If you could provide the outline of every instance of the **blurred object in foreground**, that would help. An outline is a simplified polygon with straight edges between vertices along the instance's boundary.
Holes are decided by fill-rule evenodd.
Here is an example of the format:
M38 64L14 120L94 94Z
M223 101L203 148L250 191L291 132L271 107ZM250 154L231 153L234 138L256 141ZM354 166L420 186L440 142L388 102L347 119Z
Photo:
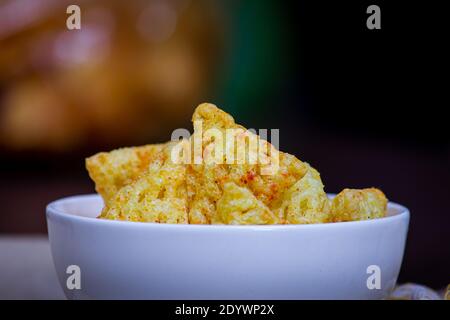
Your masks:
M446 297L442 297L435 291L425 286L411 283L407 283L396 287L389 298L393 300L439 300L446 299Z
M152 141L168 134L168 128L178 127L187 122L193 107L199 103L210 90L213 80L214 70L220 63L223 41L220 11L212 1L166 0L100 1L79 1L81 12L81 30L66 30L66 8L71 1L37 0L7 0L0 3L0 145L8 150L65 152L90 146L95 147Z

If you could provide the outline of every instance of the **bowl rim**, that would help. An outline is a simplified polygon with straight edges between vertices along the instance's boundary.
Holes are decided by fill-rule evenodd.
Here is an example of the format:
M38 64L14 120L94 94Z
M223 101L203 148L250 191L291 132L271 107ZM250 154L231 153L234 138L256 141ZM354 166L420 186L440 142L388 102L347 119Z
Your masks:
M408 208L395 202L388 201L388 209L393 209L399 212L382 218L366 220L339 222L334 222L310 224L282 224L260 225L229 225L213 224L209 225L195 224L172 224L164 223L142 222L115 220L93 218L74 214L68 213L61 209L61 205L68 202L85 201L94 199L102 201L100 194L80 194L66 197L55 200L48 204L46 208L46 215L47 221L54 220L101 226L107 226L121 228L155 228L159 229L180 230L253 230L257 231L274 230L286 230L334 228L365 226L393 223L397 221L405 221L409 224L410 213ZM334 197L335 194L328 193L328 197Z

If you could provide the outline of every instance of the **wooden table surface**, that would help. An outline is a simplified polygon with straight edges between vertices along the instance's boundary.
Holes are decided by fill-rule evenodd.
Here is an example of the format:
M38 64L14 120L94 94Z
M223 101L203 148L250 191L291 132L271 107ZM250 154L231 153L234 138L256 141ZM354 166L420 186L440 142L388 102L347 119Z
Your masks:
M0 235L0 299L66 299L58 282L56 273L51 256L49 243L47 237L43 235L29 236L10 236Z

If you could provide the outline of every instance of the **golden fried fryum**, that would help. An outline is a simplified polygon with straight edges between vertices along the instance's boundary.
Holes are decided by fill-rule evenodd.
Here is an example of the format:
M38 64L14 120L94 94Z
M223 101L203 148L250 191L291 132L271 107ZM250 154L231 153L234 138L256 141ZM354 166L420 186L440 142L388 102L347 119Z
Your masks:
M141 174L147 170L149 164L161 156L161 152L164 146L163 144L156 144L154 145L148 145L137 147L123 148L107 152L101 152L86 159L86 167L91 178L95 183L96 190L102 197L106 205L114 195L122 188L138 178Z
M116 220L122 220L148 222L171 223L188 223L187 208L186 171L186 166L181 164L174 164L170 158L170 151L174 144L166 144L158 159L150 163L148 170L144 173L136 180L123 187L111 198L102 211L101 218Z
M236 124L233 117L213 104L207 103L203 103L196 107L192 117L192 121L194 124L199 123L203 124L201 130L205 131L211 128L227 129L228 128L242 128L240 125ZM198 130L199 128L193 128Z
M229 224L267 224L286 223L290 224L319 223L333 221L346 221L377 218L385 215L387 200L382 192L376 189L351 190L346 188L331 203L327 198L319 173L306 163L289 154L278 151L265 141L234 122L230 115L210 104L199 105L193 115L194 133L190 140L183 141L183 146L191 146L192 152L196 141L200 152L201 162L184 164L172 161L171 154L176 143L171 143L115 150L109 153L100 153L87 159L86 164L88 171L105 203L101 217L109 219L151 222L208 224L212 223ZM227 163L227 153L217 155L214 150L221 141L206 132L211 128L226 135L226 129L237 129L232 134L232 139L255 139L268 149L248 148L244 157L248 161L243 163ZM277 170L270 174L264 174L262 163L249 163L248 160L259 156L266 150L270 150L278 157ZM231 146L227 140L225 151Z
M278 218L275 215L266 205L256 198L250 190L244 187L240 187L232 182L228 182L223 187L223 193L217 204L217 212L214 216L212 223L237 224L276 224L280 222Z
M281 206L277 211L279 217L282 217L283 221L288 224L307 224L328 222L330 219L330 207L329 200L324 190L324 186L320 178L320 174L313 168L309 166L308 172L291 187L284 194Z
M383 192L375 188L369 188L365 189L344 189L333 199L331 209L332 219L334 222L345 221L350 221L372 219L384 217L386 214L388 201Z
M281 200L281 205L277 208L279 201L275 201L273 210L271 210L261 201L256 198L247 188L238 186L234 183L225 183L223 194L217 204L217 216L219 223L232 224L307 224L328 222L330 218L330 207L329 200L323 189L323 185L321 181L319 173L313 168L309 166L307 173L286 191L285 191Z
M267 142L235 123L233 118L212 104L201 104L195 111L193 117L195 131L194 138L201 142L201 151L203 162L189 166L187 173L187 185L189 197L189 221L196 224L223 223L234 223L246 221L246 223L282 223L275 215L266 215L267 210L261 210L262 206L272 211L278 203L283 194L307 172L307 165L291 155L280 152L274 148ZM255 139L258 146L263 144L263 148L246 148L245 162L241 163L237 161L229 163L227 155L234 154L233 159L238 160L237 148L230 152L230 140L234 142L244 138ZM266 165L259 162L253 163L247 160L266 156L267 150L276 153L278 169L271 174L263 174L263 169ZM219 130L227 140L222 142L207 135L207 131L212 129ZM213 151L218 143L225 145L225 152L221 155L222 159L217 159ZM261 216L256 219L254 207L243 209L249 205L244 202L248 201L257 207L257 211ZM238 203L225 205L225 201L230 201L235 196ZM252 215L239 216L247 210L252 210ZM224 217L220 215L219 210L228 212ZM201 122L202 126L195 126L196 121ZM231 137L227 134L231 132L226 129L233 129ZM214 164L214 160L219 160L218 164ZM236 212L230 212L233 207Z

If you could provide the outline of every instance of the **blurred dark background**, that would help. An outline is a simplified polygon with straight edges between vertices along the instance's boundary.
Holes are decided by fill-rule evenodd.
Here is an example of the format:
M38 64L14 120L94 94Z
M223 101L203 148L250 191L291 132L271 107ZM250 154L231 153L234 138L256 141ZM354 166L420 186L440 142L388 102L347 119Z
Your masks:
M448 100L444 98L444 85L448 91L448 80L444 80L443 50L444 36L438 15L446 12L436 4L415 4L408 1L341 2L333 1L224 1L154 0L106 1L0 0L0 234L46 233L45 205L52 200L69 195L95 192L84 168L84 158L92 153L121 146L167 141L173 129L180 127L190 128L190 115L198 102L213 102L234 115L238 122L252 128L280 128L280 149L294 154L310 163L320 171L328 192L337 192L346 187L380 187L392 201L406 205L411 211L410 232L400 282L417 282L439 289L450 282L450 213L448 208L449 180ZM81 30L68 31L65 26L67 4L78 4L81 8ZM366 7L375 3L381 7L381 30L368 30Z

